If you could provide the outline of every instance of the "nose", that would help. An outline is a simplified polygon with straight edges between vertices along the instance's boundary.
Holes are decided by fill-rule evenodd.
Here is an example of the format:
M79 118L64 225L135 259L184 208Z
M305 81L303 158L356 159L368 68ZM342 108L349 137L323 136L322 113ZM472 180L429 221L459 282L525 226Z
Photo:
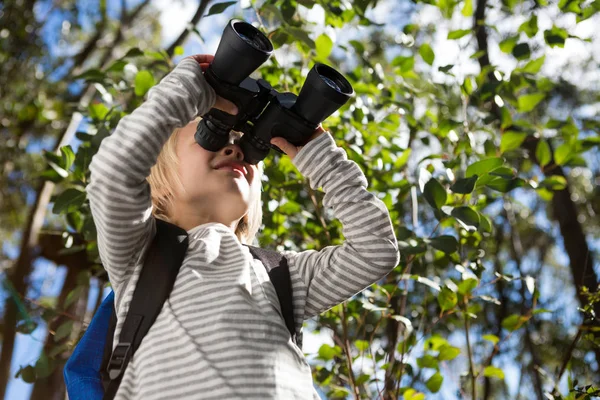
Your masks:
M234 158L239 161L243 161L244 159L244 155L239 145L230 143L229 144L222 148L221 152L226 156L229 157L233 154Z

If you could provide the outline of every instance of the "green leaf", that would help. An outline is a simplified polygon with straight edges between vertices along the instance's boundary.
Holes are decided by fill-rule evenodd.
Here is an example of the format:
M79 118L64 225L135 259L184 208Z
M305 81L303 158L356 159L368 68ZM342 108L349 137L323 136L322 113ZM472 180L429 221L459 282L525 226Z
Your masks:
M424 186L424 190L423 192L424 196L427 201L432 207L436 209L440 209L446 202L447 198L447 194L446 190L435 178L431 178Z
M65 308L69 308L75 301L79 299L80 296L84 290L84 286L77 286L72 290L70 291L65 300L64 305Z
M471 17L473 14L473 0L465 0L465 2L463 8L461 12L463 16L467 17Z
M565 189L567 185L567 180L562 176L555 175L549 177L545 179L540 183L540 187L555 191L559 191Z
M500 379L504 379L505 376L503 371L499 368L493 366L489 366L484 369L484 376L486 377L490 377Z
M482 338L485 340L492 342L492 344L496 345L499 341L500 340L496 335L490 334L487 334L482 336Z
M121 72L125 69L124 68L128 63L127 61L121 60L117 60L111 64L106 70L106 72Z
M319 58L326 59L330 54L333 48L333 42L327 34L321 34L315 41L316 53Z
M154 78L151 72L147 70L142 70L137 73L134 80L135 94L140 97L146 94L150 88L154 86L155 82Z
M419 53L423 59L427 64L432 65L434 61L435 57L435 55L432 49L429 44L425 43L423 43L419 49Z
M515 35L517 36L512 36L505 39L500 42L499 45L501 51L508 54L512 52L516 45L519 39L519 35Z
M441 290L437 297L438 303L443 311L449 310L456 306L457 302L457 296L455 292L448 288L449 287L444 286Z
M370 345L368 341L364 340L356 340L355 343L355 345L359 351L365 351L369 349Z
M27 334L29 334L33 332L37 328L38 324L32 320L28 319L19 323L16 327L16 331L20 333Z
M323 344L319 349L318 354L320 359L327 361L332 359L337 356L341 356L341 349L337 346L331 346L328 344Z
M519 32L523 32L530 38L531 38L537 34L538 30L538 20L537 15L533 14L530 19L523 23L522 23L518 29Z
M472 32L471 31L470 29L466 29L464 30L458 30L450 31L447 36L447 39L450 40L455 40L463 37Z
M466 178L469 178L475 175L482 176L492 170L498 167L503 165L503 158L486 158L488 159L481 160L469 165L466 171Z
M518 329L522 326L522 324L528 320L528 318L517 314L513 314L503 319L501 323L501 326L509 331L514 331Z
M502 193L506 193L518 187L522 187L528 185L523 179L516 177L497 176L484 185L489 188Z
M448 346L449 345L446 339L445 339L438 334L434 334L424 342L424 350L429 350L436 351L441 350L444 346Z
M107 114L109 113L109 109L102 103L92 103L89 107L89 113L91 118L95 120L100 121L104 120Z
M450 190L455 193L464 194L469 194L473 192L478 176L476 174L468 178L458 179L450 188Z
M314 49L315 47L315 43L310 37L306 31L300 28L295 27L291 26L286 26L285 31L291 35L296 39L306 44L310 49Z
M541 57L534 60L529 61L522 69L522 70L527 73L534 74L540 73L539 72L545 61L545 55Z
M411 388L404 392L403 396L404 400L425 400L425 394L417 391ZM345 398L347 397L342 397Z
M71 332L73 327L73 321L67 321L58 327L55 333L54 337L54 341L57 342L65 338L70 335Z
M505 152L519 148L527 136L527 134L525 133L512 131L508 131L502 134L500 149L501 153L505 153Z
M174 54L175 56L179 56L184 54L184 48L181 46L176 46L174 50Z
M86 198L85 192L72 188L67 189L58 196L54 202L53 213L58 214L65 212L74 212L78 210L83 204Z
M456 252L458 249L458 243L457 239L453 236L449 235L442 235L437 237L430 239L431 246L445 253L450 254Z
M398 157L394 163L394 167L397 171L398 170L405 166L411 154L412 150L412 149L409 148L404 151L401 156Z
M73 80L83 79L88 82L102 82L106 77L105 73L97 69L91 69L86 71L79 75L73 76Z
M125 55L123 58L130 58L142 56L144 55L144 53L141 49L137 48L131 48Z
M438 362L436 358L431 355L427 354L426 354L421 357L417 358L417 365L421 368L430 368L437 369L438 367Z
M574 156L573 152L573 148L570 143L565 143L561 145L556 149L555 150L554 155L555 163L558 165L563 165L567 162Z
M24 368L22 368L17 372L17 376L20 376L23 380L24 382L29 383L34 383L36 379L35 368L30 365L29 365Z
M440 361L451 360L457 357L460 353L460 349L456 347L447 344L447 345L442 346L440 349L438 358Z
M559 47L563 49L566 39L570 36L566 30L553 25L552 29L544 31L544 38L547 44L551 47Z
M427 388L433 393L437 393L440 389L443 382L443 376L438 372L437 372L427 380L426 383Z
M493 225L491 219L486 215L480 212L478 212L480 219L480 230L484 232L491 233L493 229Z
M208 14L205 15L208 16L212 16L210 15L220 14L226 10L226 9L232 5L237 3L237 1L230 1L228 2L218 3L213 5L209 10Z
M60 149L62 156L62 163L61 165L65 170L69 170L73 164L75 160L75 155L70 145L68 145L60 148Z
M462 206L452 209L451 215L458 220L458 222L462 225L465 230L471 231L476 230L480 223L480 219L479 215L475 210L468 206Z
M537 105L541 101L546 97L546 93L535 93L533 94L529 94L518 97L518 106L519 112L528 112L533 110Z
M518 43L512 50L512 55L519 60L527 59L531 57L531 52L529 44L525 43Z
M54 370L54 363L48 357L44 351L41 356L37 361L34 367L36 376L36 378L41 379L45 378L51 375Z
M543 167L550 163L552 158L551 149L547 141L541 138L538 142L536 149L536 157L538 161L540 166Z
M459 293L465 295L465 294L469 294L477 287L478 283L479 283L477 279L473 278L467 278L458 285L458 289Z

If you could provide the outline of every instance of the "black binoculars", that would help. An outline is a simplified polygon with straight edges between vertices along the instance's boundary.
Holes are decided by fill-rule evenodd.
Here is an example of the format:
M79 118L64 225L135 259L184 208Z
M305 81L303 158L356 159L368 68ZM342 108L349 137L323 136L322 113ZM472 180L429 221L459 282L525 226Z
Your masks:
M273 45L263 33L245 21L234 19L227 24L212 63L204 73L204 77L218 95L234 103L238 108L238 115L233 115L214 109L205 114L199 123L195 135L196 142L206 150L218 151L229 143L229 134L232 129L243 133L239 143L245 157L245 161L251 164L256 164L267 156L271 148L282 153L280 149L270 143L271 137L282 137L297 146L304 146L310 137L321 122L346 103L354 91L350 83L336 70L326 65L317 63L309 72L299 95L288 92L279 93L264 79L255 80L248 76L268 59L273 50Z

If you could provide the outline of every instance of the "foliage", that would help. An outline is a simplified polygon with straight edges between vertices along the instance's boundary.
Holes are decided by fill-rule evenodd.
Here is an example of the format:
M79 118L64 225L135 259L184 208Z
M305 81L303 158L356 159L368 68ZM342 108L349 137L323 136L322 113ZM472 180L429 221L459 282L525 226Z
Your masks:
M598 394L599 358L591 369L589 360L600 354L597 317L598 288L581 286L572 262L564 261L561 234L552 224L559 196L566 192L577 207L577 220L589 234L598 233L599 189L589 182L598 181L598 119L580 112L584 106L598 104L599 88L580 87L542 69L555 49L586 42L558 23L546 28L537 19L553 15L574 17L579 25L590 19L597 21L598 2L505 2L488 6L503 19L522 22L514 32L485 20L489 36L482 45L479 25L468 27L480 6L471 0L419 2L413 15L437 12L440 23L426 24L405 20L397 33L373 20L373 10L383 6L392 11L397 3L381 0L256 0L239 15L254 21L272 39L277 53L259 71L273 86L298 93L306 73L314 62L325 62L341 69L355 87L356 97L324 124L351 159L358 163L368 179L369 187L388 206L402 253L400 264L381 282L319 316L316 330L330 333L334 342L323 344L312 357L314 380L328 398L391 398L418 399L437 392L470 398L509 398L509 370L518 369L523 376L516 392L558 399L586 399ZM75 301L91 278L101 276L94 228L85 191L89 176L89 162L103 139L113 131L121 118L139 106L148 90L172 68L173 62L163 50L133 48L104 65L81 72L73 81L96 88L96 97L82 110L87 122L76 135L76 144L62 147L59 154L44 152L47 167L39 176L58 185L51 210L62 218L63 254L85 251L91 263L66 302ZM301 250L343 243L342 225L321 204L323 192L314 192L286 156L273 155L265 160L263 246ZM61 350L42 354L34 365L23 366L17 375L28 382L44 377ZM457 58L457 64L440 65L445 58L429 38L446 28L446 38L470 58ZM320 31L306 19L307 11L321 9L326 29ZM235 1L212 4L208 16L233 10ZM57 340L69 336L69 350L78 337L69 334L70 326L61 325L54 334ZM509 70L484 61L497 53L508 60ZM558 302L549 287L563 289L571 299ZM360 27L369 33L346 41L342 38ZM573 315L581 298L581 317L565 317L564 306ZM479 63L480 69L473 73L469 63ZM571 67L584 74L585 64ZM598 259L592 248L589 257Z

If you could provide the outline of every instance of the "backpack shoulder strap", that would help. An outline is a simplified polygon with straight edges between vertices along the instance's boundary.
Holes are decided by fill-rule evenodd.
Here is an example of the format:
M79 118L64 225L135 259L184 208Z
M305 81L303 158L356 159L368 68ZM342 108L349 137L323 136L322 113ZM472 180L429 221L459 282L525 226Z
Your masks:
M258 247L247 245L252 255L257 259L261 261L267 270L270 279L276 291L285 323L287 328L291 335L293 341L298 345L298 339L296 334L293 310L292 288L288 262L284 255L276 251L264 249Z
M107 368L110 381L105 392L104 400L113 399L115 395L127 365L155 320L170 294L188 247L188 236L186 230L156 218L156 234L146 256L124 323L119 336L119 342L112 352Z

